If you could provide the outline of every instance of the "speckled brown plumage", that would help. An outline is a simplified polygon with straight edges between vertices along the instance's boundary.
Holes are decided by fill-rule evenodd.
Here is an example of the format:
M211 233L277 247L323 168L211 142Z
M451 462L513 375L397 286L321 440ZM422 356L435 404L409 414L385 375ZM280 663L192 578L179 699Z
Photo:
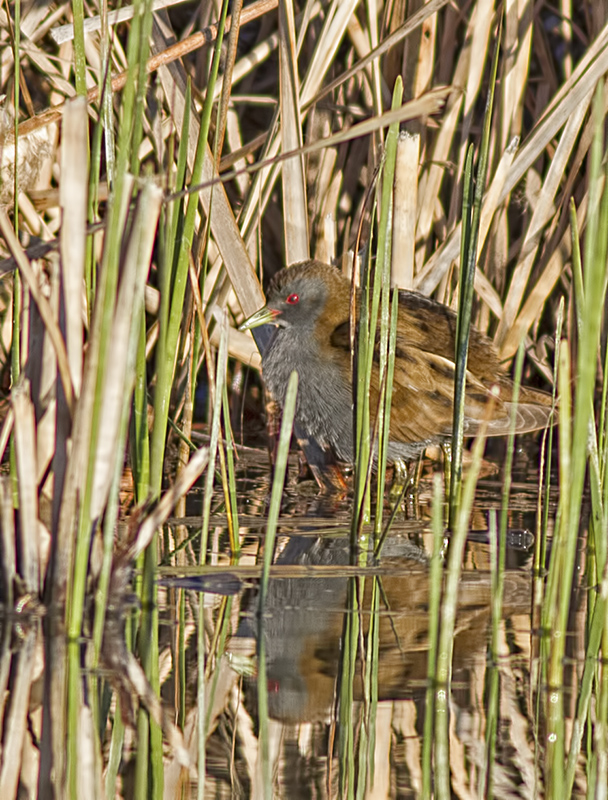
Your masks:
M279 403L283 403L290 373L295 369L300 374L296 418L302 429L322 446L331 448L340 460L351 463L354 459L350 335L350 282L338 270L316 261L308 261L280 271L269 286L266 306L247 321L244 328L269 323L276 325L276 332L263 355L262 368L266 386ZM400 291L390 431L389 459L411 460L430 444L440 442L450 436L452 424L456 316L448 307L415 292ZM501 391L489 425L488 436L507 435L510 425L510 404L513 388L489 339L472 328L470 340L465 410L465 435L476 435L487 408L492 387L497 385ZM543 392L521 387L516 432L524 433L544 428L550 420L551 397ZM370 398L371 408L377 408L378 388L378 371L376 367L372 373Z

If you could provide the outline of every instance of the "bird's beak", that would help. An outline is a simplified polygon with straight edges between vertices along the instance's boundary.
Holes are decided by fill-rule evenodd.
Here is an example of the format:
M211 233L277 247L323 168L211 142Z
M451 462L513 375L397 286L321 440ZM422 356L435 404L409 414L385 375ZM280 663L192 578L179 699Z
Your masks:
M276 324L276 318L280 315L280 311L264 306L245 320L238 328L239 331L244 331L249 330L268 324Z

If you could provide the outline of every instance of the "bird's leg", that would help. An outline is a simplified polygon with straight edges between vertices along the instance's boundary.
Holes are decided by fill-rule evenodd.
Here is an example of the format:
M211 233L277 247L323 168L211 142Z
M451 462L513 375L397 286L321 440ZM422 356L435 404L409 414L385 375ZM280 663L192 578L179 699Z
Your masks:
M408 487L406 493L406 514L409 519L420 519L419 492L419 484L422 471L423 457L423 453L417 460L409 465L409 474Z
M392 509L397 504L405 500L405 512L407 518L417 518L418 508L418 486L421 460L417 463L407 462L402 459L396 459L393 463L393 479L389 493L389 503Z
M327 493L339 497L346 498L348 491L348 485L343 472L339 465L334 461L330 461L321 468L317 464L309 463L310 469L322 493Z
M281 416L281 412L279 406L272 398L268 392L265 393L266 428L268 439L268 448L271 470L274 474L274 467L277 455ZM286 483L287 481L287 472L286 474Z
M408 482L408 464L402 459L395 459L393 463L393 474L392 481L389 492L389 503L392 509L396 503L400 502L403 497L404 497Z

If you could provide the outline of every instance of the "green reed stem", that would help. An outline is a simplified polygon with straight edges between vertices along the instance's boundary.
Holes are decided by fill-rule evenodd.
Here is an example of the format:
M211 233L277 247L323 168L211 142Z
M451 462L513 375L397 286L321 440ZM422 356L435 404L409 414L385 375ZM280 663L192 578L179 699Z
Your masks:
M594 729L594 746L592 751L594 763L593 775L598 788L593 796L601 795L608 785L608 670L602 669L598 682L599 688ZM605 615L602 642L602 653L608 652L608 615Z
M259 758L264 796L268 800L272 800L273 795L269 756L268 703L266 668L266 653L264 619L270 574L274 553L277 527L280 511L294 420L298 385L298 374L294 371L290 376L286 393L273 480L264 545L264 556L258 606L258 678Z
M234 455L235 449L233 433L230 420L230 411L227 387L227 383L225 380L222 396L223 408L224 430L226 442L226 460L228 477L227 496L227 511L228 527L231 549L233 556L238 556L240 549L239 536L238 503Z
M436 791L438 800L446 800L451 796L450 785L450 768L448 731L449 703L451 691L452 662L454 642L458 589L462 567L462 560L468 532L470 516L483 455L487 422L491 417L492 407L488 407L488 412L472 450L472 463L464 485L454 531L450 541L446 580L443 600L437 660L437 675L435 699L435 763Z
M79 642L72 640L67 643L67 673L72 678L67 695L67 739L66 743L67 757L67 776L66 783L70 793L70 798L78 798L78 761L79 751L78 722L83 703L82 692L82 683L80 679L80 668L81 648Z
M535 544L534 561L534 572L535 578L542 578L541 572L546 562L547 542L547 535L549 524L550 490L551 482L551 458L553 450L554 429L551 425L546 438L546 446L542 451L545 462L544 497L541 497L541 487L539 483L539 507L537 531L537 540ZM554 379L552 393L552 404L555 409L557 402L557 390L559 355L564 315L564 300L562 296L558 309L555 333L555 346L553 372ZM542 481L542 459L538 481ZM539 587L541 591L544 586L544 580L539 582ZM541 594L537 595L540 601Z
M114 117L113 96L111 78L111 46L110 31L107 21L107 0L102 0L101 7L100 53L101 59L101 67L99 78L100 115L94 131L94 148L98 151L91 158L92 167L89 178L89 221L91 221L96 205L99 175L101 138L101 133L103 129L104 139L107 183L110 188L114 183L116 164L116 154L114 128Z
M593 404L601 321L603 313L606 285L606 256L608 244L608 232L605 227L608 213L608 194L605 190L605 171L602 165L604 154L604 110L602 91L598 86L593 105L595 132L590 154L590 173L588 219L584 255L583 286L578 288L577 299L581 306L581 319L585 321L580 330L574 394L574 421L571 435L560 415L560 504L563 511L560 528L561 554L551 561L557 570L554 579L555 588L552 594L555 605L548 606L549 619L553 633L549 670L548 689L552 702L548 703L547 718L549 744L546 754L548 789L562 796L564 780L563 662L580 521L582 496L588 456L594 449L589 450L589 435L593 421ZM597 502L603 493L597 483L597 466L591 464L592 504ZM570 388L563 375L560 384L560 408L568 405ZM597 556L605 561L605 545L596 543Z
M152 9L152 0L144 0L143 13L138 31L139 37L139 55L137 65L137 71L136 90L134 98L133 119L133 127L131 139L131 157L129 169L133 175L138 176L140 171L140 162L139 151L142 139L144 116L146 108L147 76L147 68L153 24Z
M547 560L547 548L549 523L551 476L554 430L552 424L543 435L539 468L536 533L533 560L532 609L531 622L533 630L541 631L542 626L544 597L546 588L545 577L545 567ZM542 676L544 672L542 653L546 653L546 641L544 637L534 636L531 642L530 665L530 706L535 708L534 722L536 735L539 736L540 716L540 706L539 702ZM558 307L555 340L554 365L553 369L554 381L552 393L552 404L555 409L557 402L556 397L559 374L559 364L564 308L563 297ZM537 762L535 766L538 770L539 752L534 755ZM558 512L556 523L558 529L560 516Z
M20 91L20 80L21 66L20 62L21 52L20 42L21 30L21 0L15 0L13 7L14 11L14 24L10 26L10 4L6 2L6 7L13 47L14 70L13 83L14 118L13 125L15 148L15 165L13 179L13 202L14 224L15 233L19 235L19 170L18 166L19 126ZM15 275L19 274L16 269Z
M433 477L432 516L433 547L429 575L429 639L427 663L427 682L422 751L422 800L431 800L433 793L432 757L434 741L433 736L435 713L435 696L437 689L437 660L443 569L443 558L442 554L444 533L444 494L443 483L440 473L435 473Z
M205 478L205 483L203 501L201 541L199 555L199 563L204 564L206 560L210 514L215 476L215 466L218 448L222 446L220 442L221 430L221 412L222 408L221 397L226 376L228 341L228 331L227 322L224 323L221 333L216 365L215 381L212 372L211 360L207 359L210 401L212 412L209 449L209 464Z
M359 730L358 764L357 775L356 798L360 800L367 796L367 788L374 785L375 765L376 719L378 704L378 677L379 655L380 617L380 579L377 575L371 578L371 589L370 606L367 614L369 621L365 650L365 660L362 666L363 699L362 720ZM363 585L360 581L361 598L363 595Z
M104 113L109 114L111 109L111 99L107 113L105 98L108 90L106 86L110 84L108 35L104 31L102 14L101 46L102 50L102 71L99 88L102 105L102 114L94 126L90 146L90 157L88 181L87 217L89 224L99 221L99 184L100 178L102 138L106 146L106 161L110 150L111 165L115 164L116 154L114 127L108 127L113 120L111 115L107 121L104 117ZM93 236L86 236L85 268L84 277L87 302L87 321L89 325L95 300L96 280L96 260ZM110 175L108 171L108 187L113 186L109 181ZM108 49L107 54L104 47ZM105 86L102 81L106 82Z
M206 650L204 604L204 597L201 593L199 600L197 627L197 736L197 767L200 775L205 776L206 772L207 715L208 713L206 687ZM197 791L197 800L203 800L205 793L205 781L201 780L198 784ZM213 471L213 463L210 459L208 470Z
M177 349L186 287L199 198L197 193L189 196L185 215L179 217L175 237L176 246L171 277L166 285L171 285L169 312L166 321L166 330L162 331L163 347L157 351L157 383L155 395L155 420L152 438L151 463L151 487L155 497L160 493L168 413L177 353ZM202 180L213 101L213 95L219 70L226 19L229 3L225 0L222 7L210 76L207 85L207 92L201 117L198 142L191 177L191 185L199 185Z
M121 714L120 698L116 697L116 702L112 730L112 734L105 776L105 794L106 800L115 800L116 794L116 783L119 769L122 759L122 750L124 741L125 729Z
M380 451L378 469L378 479L383 476L382 484L384 487L384 479L388 449L390 429L390 415L394 374L397 327L399 308L399 290L395 289L392 296L387 366L384 399L384 423L380 441ZM375 525L375 538L374 557L379 559L384 544L400 507L407 488L407 483L402 489L400 497L394 505L388 520L380 536L378 536L382 518L377 509ZM380 492L378 487L377 496L377 508L382 508L384 491Z
M395 123L388 128L385 145L385 154L382 172L382 183L374 284L374 298L372 302L370 333L370 340L373 344L373 349L368 351L368 362L371 375L371 361L376 351L376 327L377 311L376 296L380 294L380 320L378 362L378 389L383 386L384 396L380 393L377 428L378 432L377 461L377 492L374 534L376 541L382 529L382 518L390 420L390 400L392 393L392 385L388 379L392 374L388 362L391 351L389 347L391 332L390 300L393 200L397 146L399 134L399 124ZM392 100L392 109L398 108L402 104L403 94L403 82L400 75L395 81Z
M353 798L356 784L355 777L356 773L354 754L355 731L354 712L354 687L359 639L361 606L359 577L349 579L344 630L342 655L339 673L339 730L340 797Z
M496 744L495 738L497 733L499 712L499 689L500 683L499 660L499 626L501 621L503 577L505 542L504 538L499 540L499 535L495 508L489 511L489 532L491 559L490 563L491 571L492 615L492 636L490 644L491 658L487 671L486 680L486 709L485 757L480 769L478 781L478 798L494 798L493 785L493 760L495 756Z
M589 730L589 726L593 727L593 721L591 713L593 686L597 676L597 660L604 633L605 619L608 606L606 600L607 594L603 586L603 591L595 603L589 628L583 673L580 684L575 717L573 721L570 745L566 763L566 770L564 778L565 796L570 797L572 793L576 772L579 767L579 758L585 730Z
M142 315L140 327L135 368L135 381L133 401L133 414L131 420L131 432L130 439L132 468L137 502L143 502L147 496L149 490L150 470L150 444L148 418L147 365L146 352L146 326L145 315Z
M371 369L368 373L368 351L374 347L374 338L370 324L370 278L369 251L365 258L366 263L360 265L360 283L359 314L356 331L355 363L353 373L355 380L354 392L355 396L355 461L356 465L355 476L355 496L353 506L353 523L351 527L351 558L353 562L358 547L359 521L369 520L369 497L367 493L367 477L371 460L373 458L370 440L370 391Z
M13 125L15 148L15 165L13 179L13 209L15 234L19 234L19 172L17 155L19 144L20 71L21 0L17 0L14 4L14 23L11 27L10 31L13 47L14 70L13 99L15 111ZM16 385L21 372L21 316L23 300L23 290L19 270L15 270L13 276L11 362L11 387ZM12 482L13 505L14 509L19 507L16 457L14 435L12 435L10 445L10 471ZM10 5L7 1L6 6L8 20L10 26Z
M594 101L595 133L591 156L588 220L585 242L584 275L582 276L578 231L573 203L571 209L573 240L573 265L577 302L577 318L585 322L579 326L578 371L575 392L575 414L572 459L577 461L576 485L571 485L569 522L572 526L569 532L574 548L578 531L574 526L574 511L571 504L580 509L585 466L585 454L576 438L583 425L585 411L589 421L584 446L589 446L591 495L592 506L587 576L589 584L593 587L605 572L606 556L605 527L604 519L608 489L606 485L604 421L605 385L602 392L602 400L599 455L592 435L597 431L589 425L593 419L593 400L600 325L606 289L606 272L608 195L605 184L606 168L602 166L605 146L603 133L604 117L603 105L598 91ZM606 621L608 591L604 577L599 595L591 591L588 604L587 646L585 663L564 778L564 792L572 792L585 726L595 724L592 752L594 757L588 769L590 787L605 783L606 761L606 685L601 682L595 720L590 720L593 685L600 646L607 648ZM571 586L572 574L568 568L567 587Z
M602 485L602 466L597 437L597 430L595 426L589 429L588 454L588 465L591 506L589 547L586 563L586 571L589 585L594 586L602 573L606 559L605 515L604 494L607 488ZM575 289L577 330L580 339L584 325L585 293L576 216L573 209L571 213L573 248L572 270ZM604 226L608 225L608 194L604 191L600 208L600 230L604 230ZM606 259L606 251L602 252L601 243L599 241L597 258L601 261ZM594 396L589 396L590 407L589 416L594 419ZM595 598L590 596L588 612L591 612ZM600 422L600 440L604 425ZM600 419L603 420L603 404L600 413Z
M138 61L138 44L130 34L129 41L130 66L123 96L123 115L120 129L115 190L110 199L103 262L97 289L89 349L89 359L96 358L97 368L97 380L90 435L90 453L96 453L101 415L102 388L111 346L110 337L103 334L111 328L115 310L119 271L120 251L133 181L127 178L127 165L129 160L133 117L133 97L136 65ZM75 554L73 581L67 613L70 636L79 635L81 625L92 523L90 516L90 507L95 459L90 457L81 507Z
M82 96L86 96L87 89L86 82L86 63L85 44L84 21L84 4L83 0L72 0L71 4L74 30L74 72L76 92Z
M463 178L462 227L460 258L461 265L459 282L460 302L455 340L456 344L455 361L456 366L455 377L452 437L450 457L449 500L449 526L453 527L460 501L462 477L462 459L464 432L464 413L466 386L466 369L468 353L468 337L470 328L472 307L472 287L474 283L474 268L471 272L470 244L471 236L471 198L473 191L473 172L474 147L471 143L467 150Z
M472 210L469 218L463 203L463 234L461 257L461 271L459 283L459 309L457 321L455 358L456 364L452 444L452 459L450 489L450 528L454 525L460 500L462 473L462 462L467 360L472 310L473 294L481 216L482 201L487 179L494 98L502 32L502 23L500 21L495 41L479 156ZM468 151L464 177L464 191L468 200L470 191L472 170L472 152Z
M498 531L495 510L491 510L489 520L491 559L491 581L492 629L490 647L491 662L489 667L487 701L485 747L485 759L479 782L479 796L494 797L493 775L499 714L499 697L500 675L499 665L500 653L500 631L504 590L504 577L509 508L517 417L517 410L525 351L523 341L519 347L515 363L513 387L511 402L511 422L506 448L500 520L500 527Z
M560 598L563 587L563 581L567 581L569 547L567 525L569 515L571 496L567 490L560 494L559 521L554 532L543 618L543 631L550 632L551 638L543 650L548 646L546 723L549 734L545 757L547 768L547 784L551 792L562 792L564 776L563 662L565 646L560 640L564 637L567 618L560 613L562 606ZM571 418L569 389L570 379L570 361L568 348L562 347L560 351L560 361L558 374L560 405L559 432L559 468L560 486L566 486L571 474ZM570 597L568 586L568 606Z

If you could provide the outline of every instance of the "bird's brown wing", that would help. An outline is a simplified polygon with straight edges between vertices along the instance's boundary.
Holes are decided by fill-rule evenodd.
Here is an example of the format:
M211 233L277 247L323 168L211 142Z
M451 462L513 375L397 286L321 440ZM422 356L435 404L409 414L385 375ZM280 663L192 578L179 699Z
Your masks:
M406 292L407 300L411 300L416 313L410 317L408 306L401 308L396 345L391 418L391 439L411 443L436 440L451 433L453 409L454 373L454 351L446 345L446 336L454 348L455 317L450 310L419 295ZM473 329L468 364L465 409L465 436L475 436L486 417L491 399L493 404L492 417L488 424L487 436L506 435L510 430L512 383L501 369L498 358L489 341ZM544 392L522 388L517 412L516 432L521 433L537 430L546 426L550 417L551 397ZM343 323L333 331L331 345L350 350L349 323ZM378 370L373 369L370 393L371 408L376 410L378 395ZM498 397L491 389L498 386ZM422 314L426 305L427 315Z
M448 359L410 347L405 353L401 351L396 359L391 410L391 439L407 442L432 441L451 434L453 418L454 363ZM486 436L503 436L511 432L512 394L512 383L505 377L490 386L479 380L472 372L468 371L465 397L464 420L464 436L474 436L478 434L483 423L487 423ZM528 389L516 407L515 432L526 433L542 429L550 422L551 404L547 402L548 395ZM372 373L371 407L376 409L378 395L377 370ZM491 405L491 418L487 419Z
M455 356L456 314L446 306L417 292L401 290L399 294L399 315L397 329L396 348L401 349L411 348L436 355L453 362ZM497 381L504 372L497 353L490 339L471 327L469 346L469 368L477 378L489 384ZM347 319L335 328L331 337L331 345L350 350L349 323Z
M452 428L454 373L454 361L423 348L424 343L428 348L433 340L428 327L430 339L426 333L412 342L409 336L410 331L401 329L398 333L398 341L396 346L391 415L391 439L407 443L431 442L449 434ZM465 407L466 435L473 435L484 417L491 391L470 373L467 378L467 397ZM332 346L350 350L349 323L343 323L334 330L331 339ZM370 393L370 407L374 414L378 403L379 390L377 364L372 371ZM494 417L509 419L506 412L497 400ZM407 336L409 344L404 344Z
M438 439L451 433L453 417L454 361L416 348L402 348L396 354L391 417L391 438L412 442ZM476 434L482 421L487 417L489 404L493 403L489 434L494 435L508 431L509 414L504 402L498 397L493 396L490 388L476 378L472 373L468 371L465 401L465 435L470 436ZM377 397L377 377L374 373L372 395Z
M426 352L435 354L453 362L455 355L455 348L457 319L456 315L451 309L436 301L416 292L399 291L399 316L397 330L397 346L414 347ZM475 329L471 327L469 345L469 369L478 379L488 383L496 382L504 372L497 353L490 339Z
M510 431L511 401L513 394L513 383L506 374L491 340L475 329L471 328L468 354L467 391L467 402L465 406L465 435L475 435L483 418L492 386L498 386L500 401L494 401L495 412L488 426L488 435L505 435ZM452 370L449 380L453 382L453 363L455 355L456 316L451 309L416 292L400 291L400 310L397 334L397 347L415 347L426 353L443 357ZM546 427L552 417L554 423L557 418L551 394L520 385L515 429L517 433L531 432Z

